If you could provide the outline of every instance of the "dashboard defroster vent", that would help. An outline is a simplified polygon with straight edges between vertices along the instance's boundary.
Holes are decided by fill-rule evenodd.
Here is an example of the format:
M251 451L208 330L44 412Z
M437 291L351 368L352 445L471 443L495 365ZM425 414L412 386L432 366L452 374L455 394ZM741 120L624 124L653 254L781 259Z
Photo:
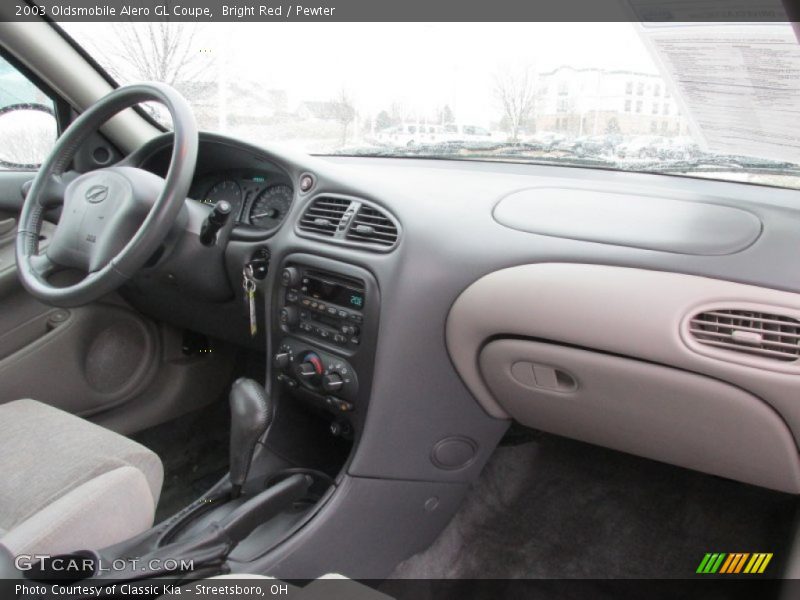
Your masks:
M784 362L798 361L800 357L800 320L789 316L736 309L713 309L696 314L689 321L689 333L697 343L716 348Z
M341 222L352 202L343 198L322 196L314 200L308 207L303 214L298 224L299 229L318 235L332 237L336 234Z
M390 247L396 243L398 238L398 229L394 222L382 211L370 206L362 204L355 216L348 230L346 237L350 240L361 243L373 244Z

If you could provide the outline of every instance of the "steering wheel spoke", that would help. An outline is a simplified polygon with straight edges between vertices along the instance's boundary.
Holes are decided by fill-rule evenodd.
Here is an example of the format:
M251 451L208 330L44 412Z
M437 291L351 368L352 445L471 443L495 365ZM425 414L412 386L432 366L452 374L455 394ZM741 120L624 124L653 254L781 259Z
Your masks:
M47 254L46 251L42 253L30 256L30 263L31 268L40 279L45 280L51 275L57 271L59 267Z
M53 174L45 178L41 181L39 189L34 191L37 195L39 205L46 208L57 206L63 203L64 198L67 186L81 174L75 171L68 171L60 174ZM32 186L28 186L28 188L23 190L26 196L31 192Z

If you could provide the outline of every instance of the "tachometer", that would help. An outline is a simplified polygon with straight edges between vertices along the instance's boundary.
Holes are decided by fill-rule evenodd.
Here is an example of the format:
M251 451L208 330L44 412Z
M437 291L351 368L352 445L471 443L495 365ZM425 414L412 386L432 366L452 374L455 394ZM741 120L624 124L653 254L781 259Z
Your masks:
M250 224L263 229L271 229L277 227L282 221L289 209L293 198L293 190L289 185L279 184L267 188L260 193L250 207L249 215L249 219Z
M234 208L240 205L242 194L241 186L235 180L222 180L213 185L208 191L202 200L203 204L212 205L221 200L227 200Z

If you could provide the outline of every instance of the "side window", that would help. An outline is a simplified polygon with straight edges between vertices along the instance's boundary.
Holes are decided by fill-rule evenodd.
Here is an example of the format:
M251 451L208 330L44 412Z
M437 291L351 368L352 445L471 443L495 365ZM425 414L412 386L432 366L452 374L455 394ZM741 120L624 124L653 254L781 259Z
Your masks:
M58 130L53 101L13 66L0 55L0 170L34 169L39 166L52 148L57 137Z

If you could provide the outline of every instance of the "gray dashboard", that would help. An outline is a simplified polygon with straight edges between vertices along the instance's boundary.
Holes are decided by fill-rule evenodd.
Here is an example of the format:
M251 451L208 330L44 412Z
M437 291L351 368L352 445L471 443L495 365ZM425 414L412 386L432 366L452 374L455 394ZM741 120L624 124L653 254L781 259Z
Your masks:
M270 146L258 148L205 134L200 153L208 152L208 144L237 145L263 164L277 164L294 183L302 173L313 173L317 183L308 194L299 193L282 228L260 241L230 240L223 258L234 280L243 260L260 244L268 245L274 265L293 253L305 253L367 269L375 277L381 296L380 327L374 352L373 397L358 449L348 470L352 475L416 480L469 481L477 474L508 423L489 416L473 398L452 365L445 341L445 325L450 309L463 290L484 275L510 266L554 262L606 264L697 275L789 291L800 291L795 257L800 246L800 191L688 178L559 167L460 161L347 157L308 157ZM607 220L603 243L515 230L499 224L491 215L500 199L515 191L540 186L568 188L578 185L586 189L643 196L641 202L662 198L745 210L762 224L759 238L739 251L721 255L703 255L645 249L612 243L624 232L626 224ZM313 196L324 192L357 196L389 210L401 224L403 233L396 249L389 253L377 254L300 237L292 226ZM205 320L209 333L259 346L272 354L269 340L248 341L244 336L232 337L231 332L245 329L246 324L234 281L228 303L199 302L171 289L133 296L133 301L173 322L196 323ZM442 471L431 460L431 446L454 433L476 441L477 459L462 470ZM277 274L274 268L264 282L264 314L270 316ZM580 225L583 216L576 210L574 221ZM404 448L402 454L389 449Z

